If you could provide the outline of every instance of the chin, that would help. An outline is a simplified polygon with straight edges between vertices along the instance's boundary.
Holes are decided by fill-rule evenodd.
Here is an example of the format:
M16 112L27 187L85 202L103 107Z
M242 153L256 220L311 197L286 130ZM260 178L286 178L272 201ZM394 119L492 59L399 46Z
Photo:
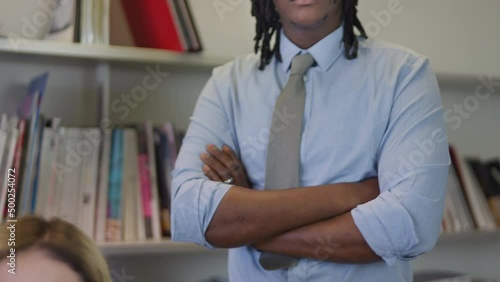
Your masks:
M306 28L314 28L324 23L327 17L326 15L321 15L323 16L313 16L297 17L296 19L292 20L291 21L294 26L296 26Z

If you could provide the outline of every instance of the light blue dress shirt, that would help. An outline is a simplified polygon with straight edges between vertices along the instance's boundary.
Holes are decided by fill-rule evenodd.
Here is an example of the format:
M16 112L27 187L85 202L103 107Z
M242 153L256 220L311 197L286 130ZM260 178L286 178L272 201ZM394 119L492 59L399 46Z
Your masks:
M300 156L301 160L301 184L305 186L344 182L357 182L369 177L379 175L381 194L374 200L358 206L351 212L357 227L375 253L384 258L382 262L370 264L338 264L314 259L301 259L297 266L282 270L266 271L258 264L259 252L250 246L241 247L229 250L229 277L231 282L305 281L360 282L388 282L413 281L409 260L432 249L440 232L448 171L450 162L440 94L435 75L430 68L428 59L400 46L370 39L360 39L358 59L346 60L342 42L343 28L341 27L307 50L302 50L291 42L283 33L280 45L282 63L275 59L262 71L258 70L260 56L253 54L239 57L225 65L215 68L197 103L173 173L172 198L172 237L174 241L194 242L212 248L206 240L204 234L221 200L232 185L210 181L204 175L199 157L205 150L205 145L211 143L221 146L225 143L235 150L242 160L254 189L263 190L268 138L275 102L288 78L291 59L300 52L309 52L317 63L304 76L306 83L306 98ZM326 257L329 248L318 249L318 258ZM288 116L282 115L284 123Z

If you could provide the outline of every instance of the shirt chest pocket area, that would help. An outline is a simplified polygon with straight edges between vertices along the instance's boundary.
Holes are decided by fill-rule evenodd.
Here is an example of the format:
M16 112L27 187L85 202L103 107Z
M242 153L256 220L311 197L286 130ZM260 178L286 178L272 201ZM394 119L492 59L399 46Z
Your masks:
M304 125L301 150L301 155L304 169L309 173L303 176L314 178L314 175L324 175L328 177L323 181L346 181L355 180L367 175L372 175L376 174L377 153L388 120L379 118L368 109L361 107L358 102L357 105L336 105L320 112L314 111Z

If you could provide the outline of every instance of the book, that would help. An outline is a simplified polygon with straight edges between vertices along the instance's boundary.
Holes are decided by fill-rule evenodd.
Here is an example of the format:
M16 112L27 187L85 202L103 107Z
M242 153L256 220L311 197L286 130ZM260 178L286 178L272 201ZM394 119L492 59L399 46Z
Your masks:
M109 14L110 0L80 0L79 7L77 10L79 10L79 26L80 42L87 44L109 44Z
M14 155L15 153L15 148L18 137L18 131L17 126L18 118L11 118L8 127L8 132L4 148L0 150L4 150L4 156L1 162L0 171L2 175L0 183L0 192L1 190L0 199L0 222L3 221L3 217L5 208L7 203L7 190L13 187L9 185L9 174L13 174L10 170L13 166Z
M38 145L37 139L40 133L39 128L43 126L39 124L40 114L40 107L44 94L48 79L48 71L36 77L30 82L28 93L25 98L19 109L20 118L30 118L30 124L28 132L28 138L26 148L26 158L24 164L24 175L22 175L22 181L17 189L21 188L20 203L18 206L18 215L30 214L32 208L33 194L33 177L35 168L37 162L35 152Z
M176 131L173 124L171 123L166 123L163 127L164 132L166 133L168 144L169 156L170 154L169 162L169 166L170 172L174 168L177 157L177 153L179 149L179 146L180 142L178 142L178 136L176 136ZM171 176L171 172L167 174ZM182 140L182 136L180 139Z
M94 33L92 13L93 13L93 2L95 1L89 0L81 0L80 3L80 38L79 42L84 43L93 43L95 39L94 40L95 35Z
M497 189L495 190L493 194L489 197L488 202L494 216L497 226L500 227L500 160L497 160L490 163L489 162L488 168L489 166L490 173L492 180L492 185L495 185Z
M43 132L42 143L40 157L39 180L39 192L37 196L35 206L34 213L42 216L46 216L47 205L48 201L49 191L48 187L50 183L52 159L50 148L52 144L53 133L52 128L46 128Z
M197 52L202 50L202 46L200 38L191 11L189 4L187 0L174 0L175 6L177 10L183 31L187 40L189 48L189 51Z
M150 180L149 166L148 145L145 124L138 125L138 164L140 183L142 205L143 215L145 226L146 238L153 238L152 209L152 195Z
M137 139L136 129L128 128L124 130L123 166L123 185L122 194L123 202L122 206L123 222L123 237L124 241L136 241L139 237L138 214L138 203L141 199L136 197L140 187L138 172L138 162Z
M30 207L30 212L34 212L33 211L35 207L38 190L39 169L40 165L40 153L42 142L43 132L45 128L45 118L41 115L39 121L40 125L37 129L36 142L34 149L35 150L34 157L35 155L34 162L34 168L32 176L31 184L32 188L32 193Z
M30 149L32 156L31 200L33 205L27 213L35 213L46 218L59 217L75 225L89 236L100 242L159 240L170 235L170 173L177 154L176 135L172 123L156 127L149 121L136 126L106 130L95 128L62 127L60 118L45 119L40 114L37 130L32 136L34 147ZM29 167L26 160L23 165L17 164L30 139L23 137L27 121L16 116L6 116L0 117L0 136L2 143L0 170L6 171L2 168L19 166L19 174ZM5 207L6 175L0 173L0 201Z
M481 190L479 183L476 177L473 173L472 168L468 164L463 157L459 157L458 160L459 166L461 170L463 182L463 188L470 204L470 208L478 229L483 230L496 230L496 225L492 214L488 207L485 195Z
M176 51L180 52L185 51L182 44L179 32L176 28L175 22L172 16L173 7L171 9L166 0L150 0L136 1L122 0L121 2L131 31L136 45L140 47L155 48Z
M96 217L96 226L95 237L96 241L100 242L104 242L106 238L105 235L106 224L107 214L108 192L108 180L110 164L111 146L111 130L103 130L103 137L101 141L100 157L99 166L98 193L98 197Z
M59 177L57 169L60 151L61 150L59 145L64 135L64 129L61 129L60 125L61 121L60 118L53 118L51 122L52 122L51 127L52 136L49 151L50 151L48 164L50 170L48 175L49 177L48 182L46 187L48 188L44 211L47 218L51 218L55 213L56 205L59 202L55 201L57 195L57 189L59 181Z
M469 231L474 229L474 223L468 206L465 200L464 195L462 191L460 182L456 171L453 165L449 168L449 176L448 183L447 196L445 200L445 219L446 231L453 232L464 232Z
M148 120L145 124L148 155L149 175L150 178L151 196L152 226L153 234L153 239L160 240L162 236L161 237L160 217L159 196L157 182L157 177L155 159L154 141L153 128L152 123Z
M61 161L66 165L67 169L61 176L60 189L61 194L60 199L57 203L59 206L59 211L58 216L75 225L83 230L79 219L82 206L80 205L81 199L81 192L82 188L81 183L83 159L82 152L79 148L83 139L81 128L65 128L65 132L63 145L60 149L62 159Z
M178 6L175 0L166 0L169 7L170 13L174 23L175 27L175 28L178 32L179 39L183 50L189 50L190 46L190 42L188 42L188 35L185 31L185 27L183 21L182 23L179 14L180 16L180 13L178 9Z
M93 43L104 44L109 44L109 16L110 0L93 0L93 4L92 9L93 9L92 16L92 26L94 37Z
M14 163L13 165L16 172L17 173L16 178L14 184L14 193L16 194L16 198L19 199L19 187L21 182L19 181L22 179L23 175L23 171L21 170L21 166L23 158L23 150L25 147L26 142L25 141L26 122L24 119L20 119L18 125L18 132L19 134L15 149L14 158ZM19 202L16 202L16 207L18 203Z
M106 226L106 241L122 241L122 211L121 207L122 203L122 192L123 166L123 144L124 134L123 129L116 129L113 131L112 144L108 190L108 212Z
M468 158L467 161L474 173L474 174L478 181L486 198L497 227L500 227L500 176L500 163L496 160L491 161L487 162L483 162L477 158Z
M51 182L49 185L49 189L48 204L46 210L47 218L61 216L62 210L63 193L66 189L64 180L71 171L70 163L68 163L70 156L68 152L69 145L68 132L68 128L62 127L58 130L53 132L58 141L56 149L55 147L55 160L52 165Z
M81 138L77 148L82 158L79 201L80 211L78 221L81 228L91 239L94 235L97 189L97 180L100 144L101 140L101 133L99 129L95 128L89 128L81 130Z
M472 169L477 179L484 194L488 198L497 194L500 193L500 187L491 171L495 166L497 162L492 160L491 163L483 163L480 159L471 157L466 159L467 163Z
M76 0L75 3L75 13L74 28L73 41L76 42L81 42L82 24L82 0Z
M155 159L156 163L156 167L158 171L157 175L158 181L158 185L160 201L160 215L162 226L162 232L164 236L170 236L170 199L168 189L169 189L168 180L167 174L169 174L169 170L167 168L167 164L169 156L168 151L167 142L167 138L166 133L158 129L154 131L155 152L156 154Z

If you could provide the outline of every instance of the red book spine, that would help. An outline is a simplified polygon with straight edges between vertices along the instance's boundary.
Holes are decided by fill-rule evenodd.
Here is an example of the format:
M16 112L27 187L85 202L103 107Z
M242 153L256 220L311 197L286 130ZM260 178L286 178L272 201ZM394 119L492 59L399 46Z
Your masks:
M154 48L178 51L185 51L182 45L180 34L176 27L173 17L171 13L176 11L169 5L166 0L143 0L139 1L121 0L122 4L132 33L137 46L142 47Z

